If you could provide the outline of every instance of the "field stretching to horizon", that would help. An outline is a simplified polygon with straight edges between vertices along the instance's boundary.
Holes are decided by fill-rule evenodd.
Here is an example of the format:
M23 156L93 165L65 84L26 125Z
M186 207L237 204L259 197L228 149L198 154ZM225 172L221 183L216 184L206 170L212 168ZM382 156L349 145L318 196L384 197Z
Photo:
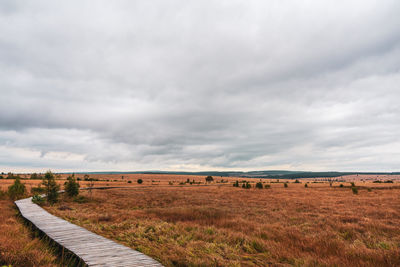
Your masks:
M392 177L394 183L372 183L365 177L341 177L349 182L334 182L332 187L323 179L299 179L299 184L294 181L261 180L271 188L257 189L253 187L260 179L215 178L213 183L203 186L187 183L187 176L146 175L141 177L143 184L139 185L135 182L125 189L94 190L90 196L88 192L81 192L85 199L79 203L67 198L55 205L44 207L50 212L82 227L140 251L158 260L166 266L364 266L398 266L400 261L400 184L397 177ZM234 188L232 183L237 180L251 181L252 189ZM204 177L189 177L189 181L197 180L204 185ZM353 181L358 189L358 195L352 192L350 181ZM389 177L372 177L383 181ZM140 176L135 175L126 179L135 179Z
M81 188L87 187L91 178L95 187L120 187L106 190L81 191L79 198L72 199L60 194L60 201L52 206L44 204L44 208L53 214L96 233L149 255L167 266L399 266L400 260L400 175L352 175L330 179L322 177L318 178L292 180L225 177L214 177L214 182L206 183L204 176L161 174L91 174L87 176L77 174ZM37 238L19 217L13 203L2 192L1 199L3 216L0 221L6 231L1 231L0 263L15 266L63 266L62 262L49 243ZM28 191L40 184L41 179L31 180L29 175L20 175ZM13 183L14 179L0 179L0 188L3 192ZM68 174L57 175L57 183L63 186ZM241 188L245 181L250 182L251 189ZM255 188L256 182L262 182L264 189ZM239 187L232 187L235 181L239 181ZM353 193L351 182L358 189ZM142 179L143 183L139 184L137 179Z

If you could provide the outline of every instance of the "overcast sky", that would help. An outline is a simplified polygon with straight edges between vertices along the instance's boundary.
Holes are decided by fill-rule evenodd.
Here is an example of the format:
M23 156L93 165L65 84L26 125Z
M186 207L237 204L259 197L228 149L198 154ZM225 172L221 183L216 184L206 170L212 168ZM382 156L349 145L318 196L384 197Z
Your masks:
M283 0L257 1L164 1L4 1L0 3L0 171L43 171L50 169L57 171L148 170L264 170L268 169L362 171L400 171L400 0L295 1Z

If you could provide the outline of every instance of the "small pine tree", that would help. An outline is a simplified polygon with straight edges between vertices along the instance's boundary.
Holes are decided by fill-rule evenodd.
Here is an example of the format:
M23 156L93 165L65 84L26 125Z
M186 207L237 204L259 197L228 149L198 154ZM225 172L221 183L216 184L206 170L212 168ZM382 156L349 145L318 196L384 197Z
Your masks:
M239 182L237 180L233 185L233 187L239 187Z
M249 189L251 188L251 184L248 182L246 182L246 187L244 188Z
M307 183L303 186L306 188L308 188L308 184Z
M43 184L45 188L45 192L47 197L47 202L50 202L48 203L53 204L58 201L58 192L60 188L60 186L56 183L54 175L51 171L47 171L43 178L42 184Z
M288 186L288 185L285 181L284 186L286 189Z
M263 189L263 185L262 182L257 182L255 187L259 189Z
M9 186L8 191L9 197L13 200L19 199L19 198L23 197L26 191L25 185L21 183L20 178L17 176L13 184L14 185Z
M80 185L79 184L76 180L74 174L73 175L68 177L67 180L64 185L65 191L67 195L67 196L72 197L77 196L79 193L79 189Z

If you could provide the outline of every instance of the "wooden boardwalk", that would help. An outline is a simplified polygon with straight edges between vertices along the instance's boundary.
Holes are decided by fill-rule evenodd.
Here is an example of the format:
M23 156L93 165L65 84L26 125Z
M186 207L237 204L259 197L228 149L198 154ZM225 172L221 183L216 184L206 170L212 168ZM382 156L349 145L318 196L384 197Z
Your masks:
M139 252L108 239L93 233L83 228L50 214L42 208L32 202L30 198L14 201L23 217L48 236L52 240L71 252L89 266L162 266L159 262Z

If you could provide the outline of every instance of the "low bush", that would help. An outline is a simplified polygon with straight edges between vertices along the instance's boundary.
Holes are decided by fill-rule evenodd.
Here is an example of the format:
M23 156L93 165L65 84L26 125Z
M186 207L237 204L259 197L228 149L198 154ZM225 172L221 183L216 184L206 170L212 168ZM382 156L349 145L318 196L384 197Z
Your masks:
M255 187L259 189L263 189L263 185L262 182L257 182L255 186Z
M41 175L36 173L32 173L30 177L30 179L34 180L38 180L42 179L42 176Z
M352 187L352 190L353 194L358 194L358 188L356 187Z
M208 176L205 178L206 182L210 182L214 181L213 177L212 176Z
M79 203L86 203L90 201L85 197L81 195L76 196L73 200L74 202Z
M294 183L300 183L300 182L297 178Z
M43 204L45 200L44 199L44 198L39 195L34 195L32 198L32 202L39 205Z
M271 185L269 184L265 184L264 188L265 187L267 189L271 188Z
M142 184L143 182L143 180L142 179L138 179L137 182L138 184Z
M288 186L288 185L285 181L284 186L286 189Z
M246 189L250 189L251 188L251 184L248 182L246 182L242 184L242 188Z
M44 187L41 187L40 183L38 187L33 187L31 188L31 192L33 195L37 195L44 194L46 190Z
M303 187L308 188L308 184L307 183L303 185L305 186Z
M339 187L343 188L345 186L342 184L341 183Z
M239 183L240 182L236 181L233 183L233 187L239 187Z
M266 250L263 244L259 242L255 241L252 241L251 244L252 248L256 251L260 253L265 252Z
M126 182L131 183L133 182L129 180L129 181Z

